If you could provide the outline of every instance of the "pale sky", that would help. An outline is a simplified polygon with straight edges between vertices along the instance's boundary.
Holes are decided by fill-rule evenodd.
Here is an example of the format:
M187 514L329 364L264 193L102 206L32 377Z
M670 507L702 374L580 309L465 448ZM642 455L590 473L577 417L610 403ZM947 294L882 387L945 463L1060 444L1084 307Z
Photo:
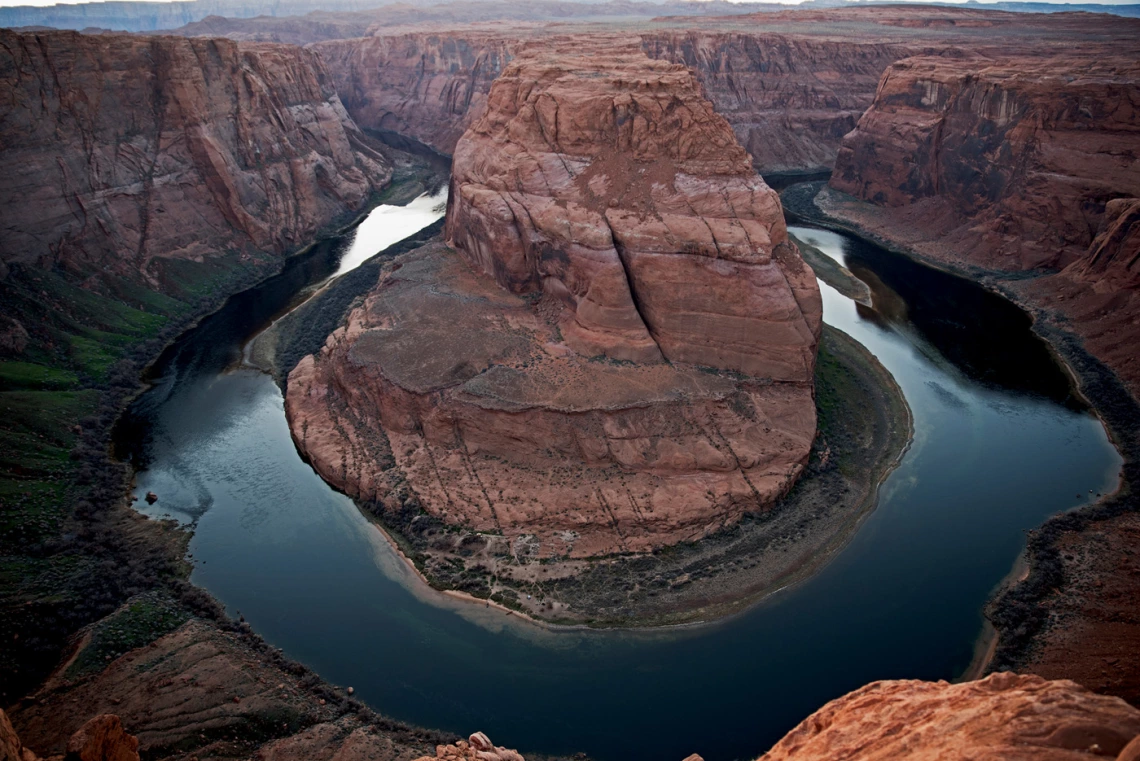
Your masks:
M101 2L105 0L0 0L0 7L11 6L44 6L74 4L89 2ZM1087 0L1087 4L1120 5L1136 4L1137 0ZM793 5L803 1L801 0L752 0L760 2L776 2ZM1026 0L1033 2L1046 2L1056 4L1070 2L1070 0ZM928 2L931 0L889 0L893 2ZM173 0L132 0L136 2L170 2ZM396 0L377 0L376 6L384 5ZM966 0L934 0L938 2L966 2ZM979 0L983 5L987 2L995 2L999 0ZM733 2L746 2L750 0L729 0ZM1073 4L1082 4L1081 0L1076 0Z

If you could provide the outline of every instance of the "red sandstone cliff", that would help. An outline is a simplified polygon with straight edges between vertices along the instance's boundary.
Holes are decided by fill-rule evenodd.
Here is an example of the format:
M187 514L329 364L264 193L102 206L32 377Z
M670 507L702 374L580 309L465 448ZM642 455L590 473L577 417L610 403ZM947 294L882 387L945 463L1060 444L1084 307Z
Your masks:
M366 128L391 130L416 139L446 154L452 154L456 143L473 121L483 113L491 84L507 64L519 38L499 32L467 32L440 33L420 32L324 42L311 46L325 62L333 78L340 98L357 123Z
M1140 47L1084 50L1065 58L950 59L914 58L897 63L885 73L873 106L845 141L830 185L872 205L860 205L824 195L829 210L935 260L999 270L1053 269L1060 273L1014 285L1029 304L1063 314L1092 352L1109 364L1137 392L1140 388L1140 359L1134 349L1140 337L1136 315L1140 314L1136 197L1140 197L1140 63Z
M684 64L693 70L718 113L725 117L761 172L830 168L834 163L839 143L870 105L882 71L891 63L912 53L914 46L864 39L833 39L759 32L677 32L642 34L642 44L649 56Z
M868 202L892 209L922 207L928 228L936 225L944 257L993 269L1019 270L1043 266L1062 267L1084 255L1101 225L1107 203L1115 198L1140 196L1140 117L1140 97L1136 89L1140 68L1134 56L1086 55L1082 58L1047 59L913 58L896 63L884 74L874 102L840 150L831 186Z
M803 469L815 431L812 369L821 323L820 297L814 278L787 237L778 198L753 171L726 122L712 111L687 69L647 58L635 45L581 53L586 41L573 38L552 55L516 58L492 87L487 114L459 141L446 232L460 254L436 243L399 259L384 272L379 284L317 356L304 359L290 375L286 405L294 437L321 474L343 490L370 500L409 499L440 519L523 543L539 554L581 557L651 548L700 537L783 495ZM396 467L377 469L378 456Z
M693 70L716 111L729 120L738 138L762 171L801 170L832 166L841 139L871 103L880 74L892 62L921 48L862 40L837 40L758 32L706 32L664 31L640 34L642 47L650 57L684 64ZM450 155L462 133L482 115L490 86L521 44L551 33L538 26L518 26L510 30L449 30L387 35L380 29L369 39L324 41L312 46L326 62L347 109L361 126L393 130L408 135ZM600 28L594 39L606 39L607 33Z
M163 288L163 260L178 258L200 260L223 255L259 252L281 255L307 243L322 227L359 209L391 177L387 160L370 145L342 107L326 71L313 53L291 47L163 37L145 38L123 35L86 36L68 32L21 34L0 30L0 239L3 263L20 262L39 267L58 266L81 275L96 271L143 278L153 287Z
M1130 44L1140 26L1136 21L1089 14L1027 14L963 8L893 7L799 10L717 18L658 18L655 31L647 32L637 24L578 25L575 29L599 39L620 34L639 36L647 55L691 67L716 110L730 122L738 138L762 172L832 167L841 141L873 101L880 76L893 61L916 55L961 57L971 52L989 56L1017 54L1046 55L1075 46ZM476 28L457 26L462 13L448 25L447 6L440 6L440 23L417 31L376 26L368 39L329 39L314 46L326 60L350 114L364 127L395 129L450 154L463 131L481 116L487 90L518 47L535 38L552 38L565 31L559 27L515 22Z

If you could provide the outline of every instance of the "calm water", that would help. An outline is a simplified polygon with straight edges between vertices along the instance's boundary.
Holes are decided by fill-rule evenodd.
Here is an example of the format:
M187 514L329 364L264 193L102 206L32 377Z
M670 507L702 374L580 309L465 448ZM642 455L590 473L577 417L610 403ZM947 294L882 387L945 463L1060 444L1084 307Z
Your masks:
M822 703L871 680L886 678L952 679L967 667L982 624L981 607L1023 548L1024 531L1114 485L1121 462L1098 422L1070 399L1067 382L1017 309L969 284L829 232L795 229L873 285L876 308L867 310L823 285L826 320L864 343L895 374L915 414L915 443L882 490L880 504L845 550L817 576L729 621L710 626L659 632L549 632L482 607L451 602L416 583L382 537L349 500L328 488L298 456L288 435L280 392L268 377L236 366L243 341L283 308L302 276L246 294L181 341L160 363L156 386L135 405L120 438L140 466L138 489L160 495L150 512L195 522L193 579L243 616L269 641L394 718L462 733L484 730L498 743L543 753L586 752L598 760L679 760L696 751L710 761L754 757ZM337 269L346 242L339 242L303 274L312 282Z

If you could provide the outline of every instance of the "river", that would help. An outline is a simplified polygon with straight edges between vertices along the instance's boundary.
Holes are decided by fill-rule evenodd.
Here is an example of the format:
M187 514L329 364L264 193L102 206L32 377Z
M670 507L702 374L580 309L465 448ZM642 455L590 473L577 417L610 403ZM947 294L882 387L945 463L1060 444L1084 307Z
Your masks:
M873 286L874 308L861 307L822 283L825 321L858 339L893 373L913 410L916 439L881 491L879 504L851 541L819 574L725 622L661 631L550 631L482 606L453 601L421 585L352 501L328 487L299 457L288 434L280 391L271 378L242 363L242 346L305 290L407 234L410 214L423 226L439 215L427 198L410 210L381 207L353 234L323 243L273 281L238 296L171 347L154 367L153 387L134 404L120 427L119 450L138 467L137 492L160 495L144 512L193 524L193 582L207 589L269 642L392 718L466 734L481 729L498 743L546 755L585 752L599 761L678 761L696 751L709 761L754 757L824 702L877 678L953 679L969 665L983 623L981 607L1024 549L1024 533L1051 514L1086 503L1097 493L1115 489L1121 461L1098 420L1072 398L1068 380L1015 306L969 283L835 232L792 229Z

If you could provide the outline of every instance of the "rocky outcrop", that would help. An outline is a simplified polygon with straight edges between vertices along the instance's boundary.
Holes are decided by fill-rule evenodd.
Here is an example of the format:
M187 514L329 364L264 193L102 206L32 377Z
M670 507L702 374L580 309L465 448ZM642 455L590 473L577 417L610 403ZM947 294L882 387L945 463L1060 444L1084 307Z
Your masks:
M778 198L752 170L747 156L724 121L700 95L697 82L688 70L606 43L604 64L584 58L524 58L509 67L491 89L488 111L457 144L445 235L470 262L513 293L540 293L562 306L557 324L568 344L582 355L640 362L667 360L732 370L779 381L810 382L820 327L820 301L815 279L788 239Z
M446 231L456 250L435 243L398 259L385 270L377 287L317 355L304 358L289 377L286 407L295 440L323 476L348 493L398 509L421 508L445 522L504 537L515 555L588 557L623 551L641 551L702 536L750 511L765 509L790 487L806 462L815 429L812 369L821 324L820 297L814 279L787 237L777 196L755 174L724 120L715 115L685 68L648 59L634 44L604 57L564 52L514 60L491 90L488 113L459 141Z
M139 742L137 738L126 732L119 717L112 714L102 714L91 719L73 734L67 742L65 755L53 756L51 761L134 761L139 761ZM23 746L4 711L0 709L0 761L40 761L40 757L28 748Z
M1005 672L981 680L953 685L912 680L875 682L828 703L786 735L758 761L829 761L840 758L851 761L988 760L1064 761L1100 757L1115 758L1140 732L1140 712L1120 699L1095 694L1068 680L1052 681Z
M525 761L517 751L493 745L485 733L477 732L470 736L467 741L460 740L452 745L441 745L437 747L435 757L425 756L415 761L447 761Z
M994 269L1016 270L1066 266L1084 255L1101 225L1109 200L1140 195L1140 159L1134 150L1140 139L1136 86L1140 70L1135 57L1094 55L1064 59L1012 58L1003 60L914 57L895 64L884 74L873 105L844 140L830 186L887 209L920 208L931 239L937 238L945 258Z
M0 125L0 245L4 262L62 268L78 275L112 273L163 289L167 262L178 259L201 261L222 256L282 255L307 243L319 230L358 210L391 177L388 163L345 113L324 67L312 53L291 47L160 37L148 39L123 35L88 36L65 32L20 35L0 30L0 101L6 103Z
M112 714L104 714L92 718L69 739L64 761L139 761L139 740L126 732L119 717Z

